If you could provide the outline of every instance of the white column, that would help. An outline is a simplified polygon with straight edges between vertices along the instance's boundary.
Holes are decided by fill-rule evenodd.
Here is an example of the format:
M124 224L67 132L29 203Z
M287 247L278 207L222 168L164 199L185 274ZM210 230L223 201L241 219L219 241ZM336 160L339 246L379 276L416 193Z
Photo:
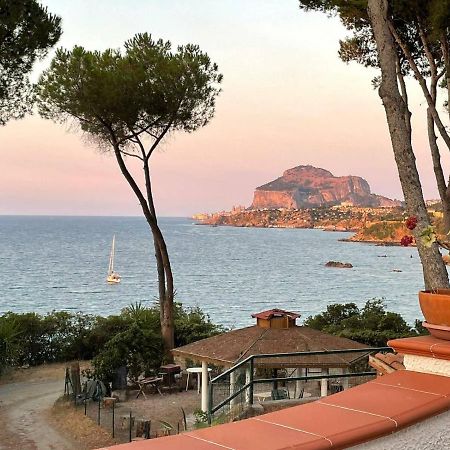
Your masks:
M298 398L303 387L304 387L306 381L296 380L295 384L295 388L296 398ZM301 376L305 376L306 374L306 369L304 368L297 368L295 372L295 376L299 377Z
M250 383L251 374L251 370L249 365L247 368L246 366L246 379L245 383L247 384ZM245 394L245 400L248 405L250 402L250 387L246 389Z
M328 380L327 378L323 378L322 380L321 378L321 397L324 397L328 395ZM328 375L329 371L328 369L322 369L322 374L324 375Z
M236 374L237 376L236 370L230 373L230 396L235 392ZM237 396L230 401L230 406L235 405L237 401Z
M208 367L206 362L202 360L201 387L201 407L202 411L206 412L208 409L208 393L209 395L208 388Z
M341 384L342 383L343 390L347 390L349 387L349 379L347 376L346 378L342 378ZM347 368L343 368L342 370L342 374L346 374L348 373L348 369Z

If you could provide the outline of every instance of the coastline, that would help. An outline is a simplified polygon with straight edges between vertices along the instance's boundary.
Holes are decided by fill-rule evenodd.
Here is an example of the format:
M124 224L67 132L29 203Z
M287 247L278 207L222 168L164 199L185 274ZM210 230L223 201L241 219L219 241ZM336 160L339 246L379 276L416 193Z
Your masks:
M246 228L275 228L298 229L318 229L329 232L345 232L354 233L351 237L339 240L346 242L358 242L382 246L398 246L402 237L409 232L404 225L404 210L400 208L371 208L334 206L326 208L292 209L254 209L234 208L228 212L223 211L211 214L200 214L193 216L195 223L199 225L241 227Z

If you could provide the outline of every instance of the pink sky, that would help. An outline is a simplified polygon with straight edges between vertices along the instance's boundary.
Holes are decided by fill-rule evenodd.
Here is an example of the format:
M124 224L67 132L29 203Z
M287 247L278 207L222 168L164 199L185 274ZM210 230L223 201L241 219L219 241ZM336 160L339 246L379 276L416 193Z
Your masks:
M370 82L376 72L353 64L346 66L337 57L338 40L347 34L338 21L319 14L307 14L298 10L296 1L227 0L219 3L200 0L147 1L141 0L89 1L48 0L43 2L52 11L62 16L64 33L60 46L69 47L79 43L92 50L120 46L123 41L138 32L146 31L175 43L197 43L218 63L224 79L215 117L208 126L190 135L179 133L171 137L153 157L153 179L157 209L160 215L184 216L197 212L229 209L234 205L251 203L254 188L279 176L285 169L302 164L310 164L328 169L336 175L358 175L366 178L375 193L398 199L402 196L381 103ZM69 132L67 128L33 116L0 128L0 214L129 215L140 215L137 201L119 172L112 157L100 153L79 134ZM411 80L411 105L415 129L414 144L426 198L437 197L427 145L424 101ZM47 60L37 66L36 73L47 66ZM448 168L449 158L445 153L444 163Z

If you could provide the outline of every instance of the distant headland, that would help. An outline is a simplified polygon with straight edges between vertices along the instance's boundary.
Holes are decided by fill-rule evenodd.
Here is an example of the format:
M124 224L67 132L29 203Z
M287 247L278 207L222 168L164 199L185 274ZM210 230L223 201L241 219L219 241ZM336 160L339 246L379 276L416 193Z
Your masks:
M402 236L408 233L403 222L405 213L402 202L372 193L367 180L357 176L335 177L330 171L308 165L302 165L285 171L282 176L255 189L252 205L248 208L244 206L236 206L230 211L223 211L211 214L197 214L192 217L200 224L218 226L284 228L317 228L329 231L350 231L356 233L348 241L365 242L389 245L397 245ZM438 220L441 213L432 207L429 212Z
M312 208L337 205L363 207L397 207L402 206L402 202L371 193L370 186L366 180L357 176L349 176L337 177L327 170L309 165L301 165L285 171L282 176L268 183L256 188L251 209L261 209L265 208L272 209L280 208L295 209Z

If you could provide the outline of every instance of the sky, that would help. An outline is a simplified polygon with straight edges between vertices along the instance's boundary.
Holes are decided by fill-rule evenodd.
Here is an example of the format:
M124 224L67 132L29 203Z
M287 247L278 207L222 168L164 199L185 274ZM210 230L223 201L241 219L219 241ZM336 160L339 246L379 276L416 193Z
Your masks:
M365 178L375 193L393 198L403 198L391 147L383 107L371 81L378 71L353 64L347 65L338 59L339 40L349 34L336 18L300 11L296 0L96 0L40 0L50 11L62 17L63 35L57 47L71 48L77 44L91 50L122 47L123 42L139 32L150 32L154 37L169 40L175 45L195 42L217 63L224 78L214 118L207 126L191 134L178 133L169 137L152 157L152 176L157 212L162 216L188 216L194 213L228 210L234 205L250 206L255 188L281 175L284 170L299 165L309 164L329 170L336 176L355 175ZM100 152L80 134L63 125L42 119L36 114L0 128L0 214L85 215L141 215L139 205L110 154ZM414 130L414 146L425 198L437 198L426 136L426 110L422 96L411 79L408 83ZM49 65L53 52L35 66L34 79ZM444 164L448 168L450 159L445 153ZM140 167L136 166L133 174L140 176Z

